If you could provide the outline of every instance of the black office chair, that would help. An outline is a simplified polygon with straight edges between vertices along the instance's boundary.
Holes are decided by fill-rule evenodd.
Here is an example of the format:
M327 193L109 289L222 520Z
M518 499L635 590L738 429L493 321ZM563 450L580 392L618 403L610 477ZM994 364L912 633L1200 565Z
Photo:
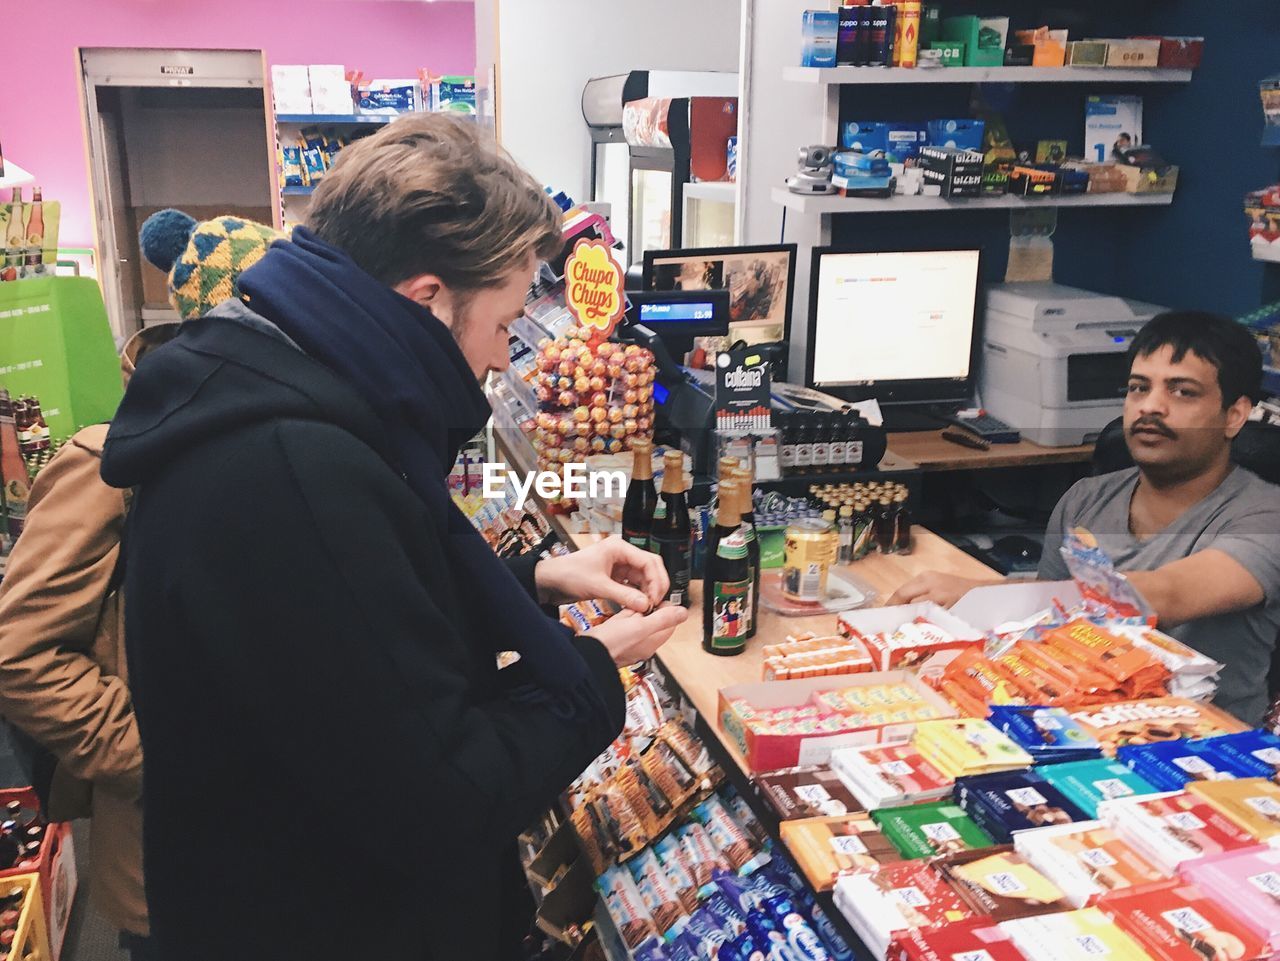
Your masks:
M1232 460L1270 483L1280 484L1280 427L1251 421L1247 423L1234 440L1231 453ZM1097 441L1092 461L1092 472L1095 476L1134 466L1124 438L1122 418L1116 418L1104 428Z
M1280 427L1249 421L1233 441L1231 453L1232 460L1270 483L1280 484ZM1094 476L1134 466L1124 438L1122 418L1117 418L1105 427L1097 442L1092 461ZM1274 699L1280 691L1280 637L1278 637L1268 675L1269 695Z

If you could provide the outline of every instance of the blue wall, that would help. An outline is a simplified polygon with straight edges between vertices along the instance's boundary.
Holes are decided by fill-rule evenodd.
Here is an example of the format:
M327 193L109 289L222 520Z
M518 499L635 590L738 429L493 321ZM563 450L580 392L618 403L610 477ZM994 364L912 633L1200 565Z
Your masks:
M1144 138L1182 172L1173 206L1157 208L1061 209L1056 237L1055 279L1059 282L1171 306L1208 309L1235 315L1280 298L1280 267L1259 265L1250 258L1242 200L1244 193L1280 180L1280 149L1260 147L1262 117L1256 82L1280 69L1280 4L1273 0L1183 0L1129 3L1117 12L1115 1L1083 0L1069 4L1017 3L1013 26L1070 25L1072 37L1152 33L1206 36L1205 59L1189 85L1001 85L982 89L982 95L1000 107L1015 143L1066 138L1074 155L1083 150L1083 101L1089 93L1134 93L1144 96ZM1003 280L1008 253L1008 214L1002 210L937 214L881 214L836 218L833 235L835 244L886 249L920 243L922 233L941 246L981 245L987 281ZM969 115L971 86L848 87L842 93L842 119L914 119ZM946 12L982 12L1001 4L947 3Z

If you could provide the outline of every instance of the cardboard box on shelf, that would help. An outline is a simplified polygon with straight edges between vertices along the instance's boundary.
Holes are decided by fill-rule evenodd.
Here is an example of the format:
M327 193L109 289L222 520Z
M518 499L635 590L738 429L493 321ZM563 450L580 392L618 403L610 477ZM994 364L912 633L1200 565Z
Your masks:
M1194 69L1200 66L1205 42L1204 37L1144 37L1139 39L1159 40L1160 46L1158 67L1168 69Z
M1108 48L1106 66L1112 68L1154 68L1158 66L1161 48L1161 41L1135 38L1105 40Z
M1065 59L1065 65L1072 66L1084 66L1101 67L1106 65L1108 46L1104 41L1087 41L1079 40L1068 42Z
M1150 168L1118 165L1118 169L1125 180L1126 192L1136 194L1148 194L1175 193L1179 176L1179 166L1173 165L1163 168Z
M355 110L351 87L346 77L344 65L324 65L314 64L307 67L311 93L313 113L328 115L353 115Z
M1067 29L1051 29L1046 26L1034 29L1016 31L1014 35L1016 44L1033 47L1032 66L1053 68L1064 66L1068 34Z
M1009 18L1000 16L991 17L967 15L963 16L947 17L942 20L940 39L960 41L966 44L965 66L1003 66L1009 27Z
M304 65L272 65L271 70L271 78L274 109L276 114L306 114L313 113L308 67Z

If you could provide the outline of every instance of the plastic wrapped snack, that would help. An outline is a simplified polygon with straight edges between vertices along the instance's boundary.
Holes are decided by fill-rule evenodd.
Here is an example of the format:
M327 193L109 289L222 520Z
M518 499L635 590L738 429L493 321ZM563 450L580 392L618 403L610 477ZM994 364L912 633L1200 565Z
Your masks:
M693 808L692 816L706 829L707 835L731 868L740 874L749 874L768 862L770 856L736 821L718 797L714 795Z

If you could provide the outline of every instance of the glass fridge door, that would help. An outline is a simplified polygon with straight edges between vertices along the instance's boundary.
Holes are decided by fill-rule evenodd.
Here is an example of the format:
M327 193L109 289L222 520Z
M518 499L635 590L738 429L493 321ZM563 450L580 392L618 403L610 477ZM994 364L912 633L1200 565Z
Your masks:
M630 239L630 259L633 263L641 261L645 250L672 249L671 225L672 217L671 203L673 184L673 173L669 170L633 168L631 172L632 202L632 219Z
M620 252L625 267L631 263L630 245L627 241L629 237L629 181L630 159L629 148L625 142L611 143L600 142L594 144L595 156L595 181L593 185L593 200L610 204L610 225L614 237L626 243L626 249Z

